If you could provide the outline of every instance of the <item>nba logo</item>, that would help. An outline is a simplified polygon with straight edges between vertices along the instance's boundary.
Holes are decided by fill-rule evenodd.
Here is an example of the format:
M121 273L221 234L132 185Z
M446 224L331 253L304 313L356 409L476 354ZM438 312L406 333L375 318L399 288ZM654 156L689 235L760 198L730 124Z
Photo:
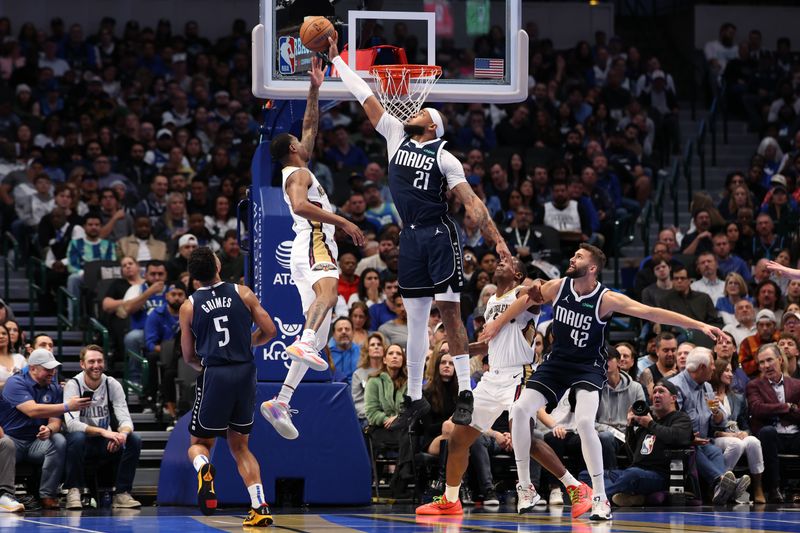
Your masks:
M295 71L295 39L290 36L281 36L278 41L279 47L279 73L284 75L293 74Z

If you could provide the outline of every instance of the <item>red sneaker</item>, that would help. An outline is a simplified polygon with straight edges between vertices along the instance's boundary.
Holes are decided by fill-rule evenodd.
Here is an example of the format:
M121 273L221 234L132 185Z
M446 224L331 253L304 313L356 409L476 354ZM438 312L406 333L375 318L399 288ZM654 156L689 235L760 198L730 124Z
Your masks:
M421 515L463 515L463 510L460 500L456 500L455 502L449 502L443 494L441 497L435 497L431 503L417 507L416 514ZM591 502L589 504L591 508Z
M585 483L581 482L578 486L568 486L567 490L571 503L571 514L573 518L577 518L587 512L592 508L592 489Z

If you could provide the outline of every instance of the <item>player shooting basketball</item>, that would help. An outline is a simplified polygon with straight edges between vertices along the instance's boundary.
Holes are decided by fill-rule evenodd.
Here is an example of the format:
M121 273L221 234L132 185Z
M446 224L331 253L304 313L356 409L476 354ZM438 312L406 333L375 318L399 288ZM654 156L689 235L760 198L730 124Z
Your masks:
M387 113L366 83L339 56L335 38L329 38L329 55L344 84L360 103L373 127L387 139L389 188L403 224L400 240L398 279L408 318L407 362L409 378L405 408L394 424L406 426L431 408L422 395L422 381L425 354L428 348L427 323L432 303L435 298L447 332L460 390L452 422L461 425L470 425L473 403L470 381L468 340L460 312L460 292L463 286L462 252L456 225L448 215L446 191L451 190L460 200L469 214L477 221L486 238L494 243L502 259L511 260L511 255L505 242L493 222L485 205L474 193L465 178L462 165L444 146L445 118L434 108L424 108L404 123Z

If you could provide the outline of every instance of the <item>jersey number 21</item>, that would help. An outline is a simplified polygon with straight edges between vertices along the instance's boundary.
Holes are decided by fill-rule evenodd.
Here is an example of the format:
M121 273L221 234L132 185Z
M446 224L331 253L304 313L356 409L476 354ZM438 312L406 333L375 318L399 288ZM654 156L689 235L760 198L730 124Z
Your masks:
M418 189L427 190L430 176L430 173L419 170L414 172L416 172L417 177L414 179L413 186Z

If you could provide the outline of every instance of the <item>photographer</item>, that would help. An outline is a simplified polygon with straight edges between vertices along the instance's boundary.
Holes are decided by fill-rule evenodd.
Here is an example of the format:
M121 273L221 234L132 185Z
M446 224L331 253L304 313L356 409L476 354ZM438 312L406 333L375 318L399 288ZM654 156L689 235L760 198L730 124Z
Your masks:
M643 401L637 401L627 415L628 425L626 433L626 442L630 445L633 455L632 465L624 470L606 470L604 474L606 493L617 506L637 506L643 504L647 495L664 490L668 488L670 460L664 452L669 449L690 447L693 439L692 422L687 414L677 409L678 390L675 385L666 380L661 380L654 386L651 400L652 408L651 412ZM588 472L581 472L581 479L588 480Z

